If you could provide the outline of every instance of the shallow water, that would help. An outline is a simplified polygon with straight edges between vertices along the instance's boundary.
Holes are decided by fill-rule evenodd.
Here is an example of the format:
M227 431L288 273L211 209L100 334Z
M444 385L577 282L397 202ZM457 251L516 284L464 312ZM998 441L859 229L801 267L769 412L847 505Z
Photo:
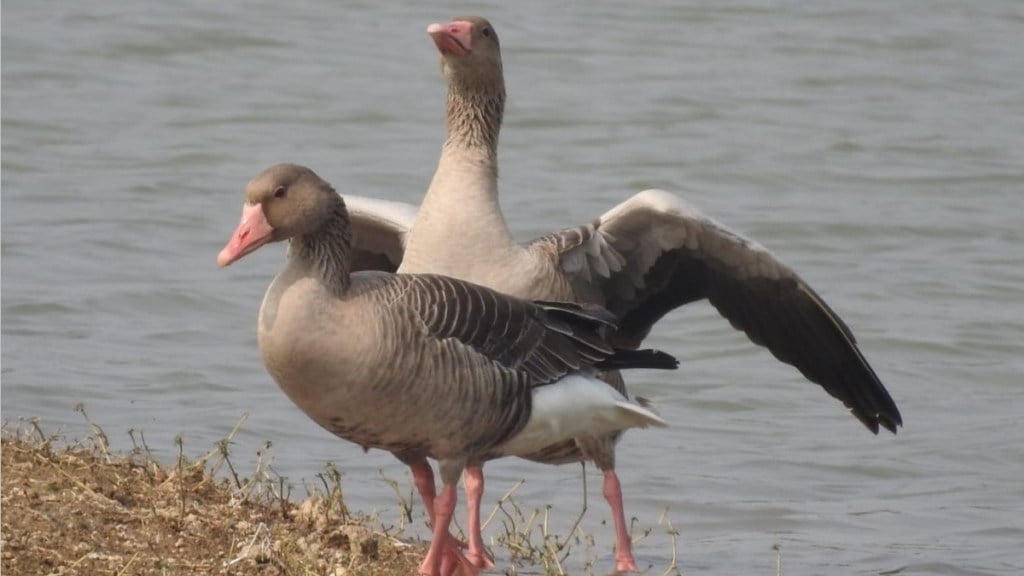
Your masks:
M627 433L618 452L628 511L650 535L636 546L637 557L660 574L671 562L671 545L661 513L679 530L678 559L685 574L772 573L779 544L786 574L1018 574L1024 571L1024 427L1022 423L1024 355L1024 68L1017 43L1024 20L1024 5L1010 0L975 3L800 2L580 3L558 7L531 1L479 5L501 34L510 99L501 146L503 206L513 227L524 239L592 218L635 191L654 185L678 192L714 218L763 242L799 271L846 320L906 417L900 435L871 437L836 401L733 331L704 303L666 317L648 342L680 355L680 372L631 374L631 389L655 399L672 429ZM341 191L418 203L432 173L442 132L443 87L425 26L466 10L459 6L398 8L371 3L111 2L49 4L17 0L3 4L2 411L8 424L29 415L81 437L87 430L73 406L80 401L120 447L128 446L128 429L143 429L150 446L169 457L176 434L197 454L228 432L241 412L250 414L234 452L245 462L264 441L272 441L276 470L298 484L333 459L345 470L346 496L354 506L396 519L394 496L376 470L407 483L407 473L387 454L365 454L315 427L288 402L261 368L253 327L261 294L284 259L280 248L268 249L223 272L213 261L236 222L243 184L266 164L287 160L311 165ZM507 461L488 465L490 502L521 478L529 479L518 492L524 507L552 504L556 523L566 527L580 507L580 469ZM611 532L595 471L583 530L594 536L597 571L612 567Z

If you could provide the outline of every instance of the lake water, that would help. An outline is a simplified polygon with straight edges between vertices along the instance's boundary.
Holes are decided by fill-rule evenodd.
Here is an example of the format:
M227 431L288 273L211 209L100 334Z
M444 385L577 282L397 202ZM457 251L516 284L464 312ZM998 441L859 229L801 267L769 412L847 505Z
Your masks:
M263 291L283 261L283 247L269 248L224 271L213 260L237 222L242 186L260 169L279 160L308 164L344 192L418 203L434 170L443 129L443 86L427 25L469 11L488 15L501 35L510 101L501 146L503 208L522 239L591 219L635 191L654 185L678 192L720 221L763 242L800 272L847 321L905 415L906 429L874 438L825 393L729 328L705 303L668 315L647 342L679 355L679 372L631 374L632 390L656 400L671 429L627 433L618 451L628 513L652 534L635 547L640 562L659 575L671 563L671 542L661 512L677 527L679 563L686 574L773 574L779 544L785 574L1024 574L1024 237L1024 4L1015 0L980 2L579 2L554 5L536 0L427 6L371 2L108 1L54 3L4 1L2 45L2 412L9 427L28 415L75 438L88 432L74 405L80 401L120 448L129 447L128 429L141 429L156 452L170 460L178 433L192 455L204 451L247 412L234 460L250 468L263 441L272 441L275 470L300 486L330 460L342 467L349 504L394 522L394 495L377 469L409 486L407 472L386 453L365 454L316 427L290 404L263 370L255 344L255 317ZM548 505L563 528L580 508L580 466L547 467L511 460L490 464L487 503L524 477L518 498L527 508ZM611 569L613 538L597 472L589 471L590 506L582 528L594 537L597 572Z

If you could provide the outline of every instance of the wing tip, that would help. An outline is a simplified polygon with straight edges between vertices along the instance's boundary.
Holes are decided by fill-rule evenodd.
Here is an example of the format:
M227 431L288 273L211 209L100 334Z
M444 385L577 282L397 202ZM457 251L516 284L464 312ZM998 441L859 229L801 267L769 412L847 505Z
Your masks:
M897 411L894 417L890 415L880 420L881 425L890 432L895 435L898 433L898 428L903 426L902 418Z
M851 410L851 413L869 429L873 434L878 435L883 428L895 435L898 433L898 429L903 426L902 416L894 406L891 411L881 412L877 412L870 416L859 410Z

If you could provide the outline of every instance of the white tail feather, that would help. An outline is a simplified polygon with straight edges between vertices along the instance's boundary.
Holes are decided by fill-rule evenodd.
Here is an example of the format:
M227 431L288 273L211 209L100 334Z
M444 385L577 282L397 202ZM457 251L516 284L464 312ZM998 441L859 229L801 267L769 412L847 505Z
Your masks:
M646 427L650 426L663 427L669 426L660 416L657 412L650 407L649 401L644 405L639 404L631 401L618 402L619 409L628 413L628 418L635 422L628 427Z
M590 375L572 374L555 383L537 388L534 393L531 416L525 428L499 448L503 455L528 455L553 444L569 439L586 436L601 436L630 428L654 426L664 427L668 424L652 409L647 401L637 402L624 396L606 383Z

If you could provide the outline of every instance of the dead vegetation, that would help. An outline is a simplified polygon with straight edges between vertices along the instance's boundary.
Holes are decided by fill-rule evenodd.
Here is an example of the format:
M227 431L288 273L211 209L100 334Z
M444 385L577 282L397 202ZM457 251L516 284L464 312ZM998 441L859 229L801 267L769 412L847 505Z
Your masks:
M135 449L125 454L110 453L107 435L79 409L94 432L89 440L67 445L59 434L46 434L37 420L23 420L16 427L4 425L2 441L2 573L7 574L68 576L92 574L169 576L174 574L379 576L415 574L426 544L403 541L402 532L413 519L411 500L396 481L381 477L393 487L400 507L399 524L385 527L379 519L350 511L344 500L340 472L330 464L312 481L302 483L308 497L296 504L291 486L271 473L265 451L257 453L256 471L251 478L241 478L230 458L231 441L244 416L230 434L197 459L187 459L181 438L177 439L177 461L167 466L155 460L140 432L129 432ZM513 498L518 484L500 499L485 521L502 528L489 544L507 573L567 574L566 561L572 554L573 573L592 573L596 554L594 540L578 526L587 503L565 537L548 529L550 506L525 512ZM649 574L680 574L675 562L675 530L663 515L658 524L673 538L672 565ZM634 540L643 540L654 528L646 528Z
M2 441L2 573L29 575L119 575L230 574L253 575L406 575L414 573L423 551L382 531L371 529L369 519L350 513L344 505L338 476L321 475L322 487L302 503L295 504L278 488L257 477L246 481L235 475L227 450L230 438L197 460L188 460L181 452L175 465L164 467L154 459L141 440L129 455L110 454L105 434L95 426L92 444L59 446L59 436L45 434L37 422L33 421L17 431L4 430ZM227 477L216 472L226 467Z

